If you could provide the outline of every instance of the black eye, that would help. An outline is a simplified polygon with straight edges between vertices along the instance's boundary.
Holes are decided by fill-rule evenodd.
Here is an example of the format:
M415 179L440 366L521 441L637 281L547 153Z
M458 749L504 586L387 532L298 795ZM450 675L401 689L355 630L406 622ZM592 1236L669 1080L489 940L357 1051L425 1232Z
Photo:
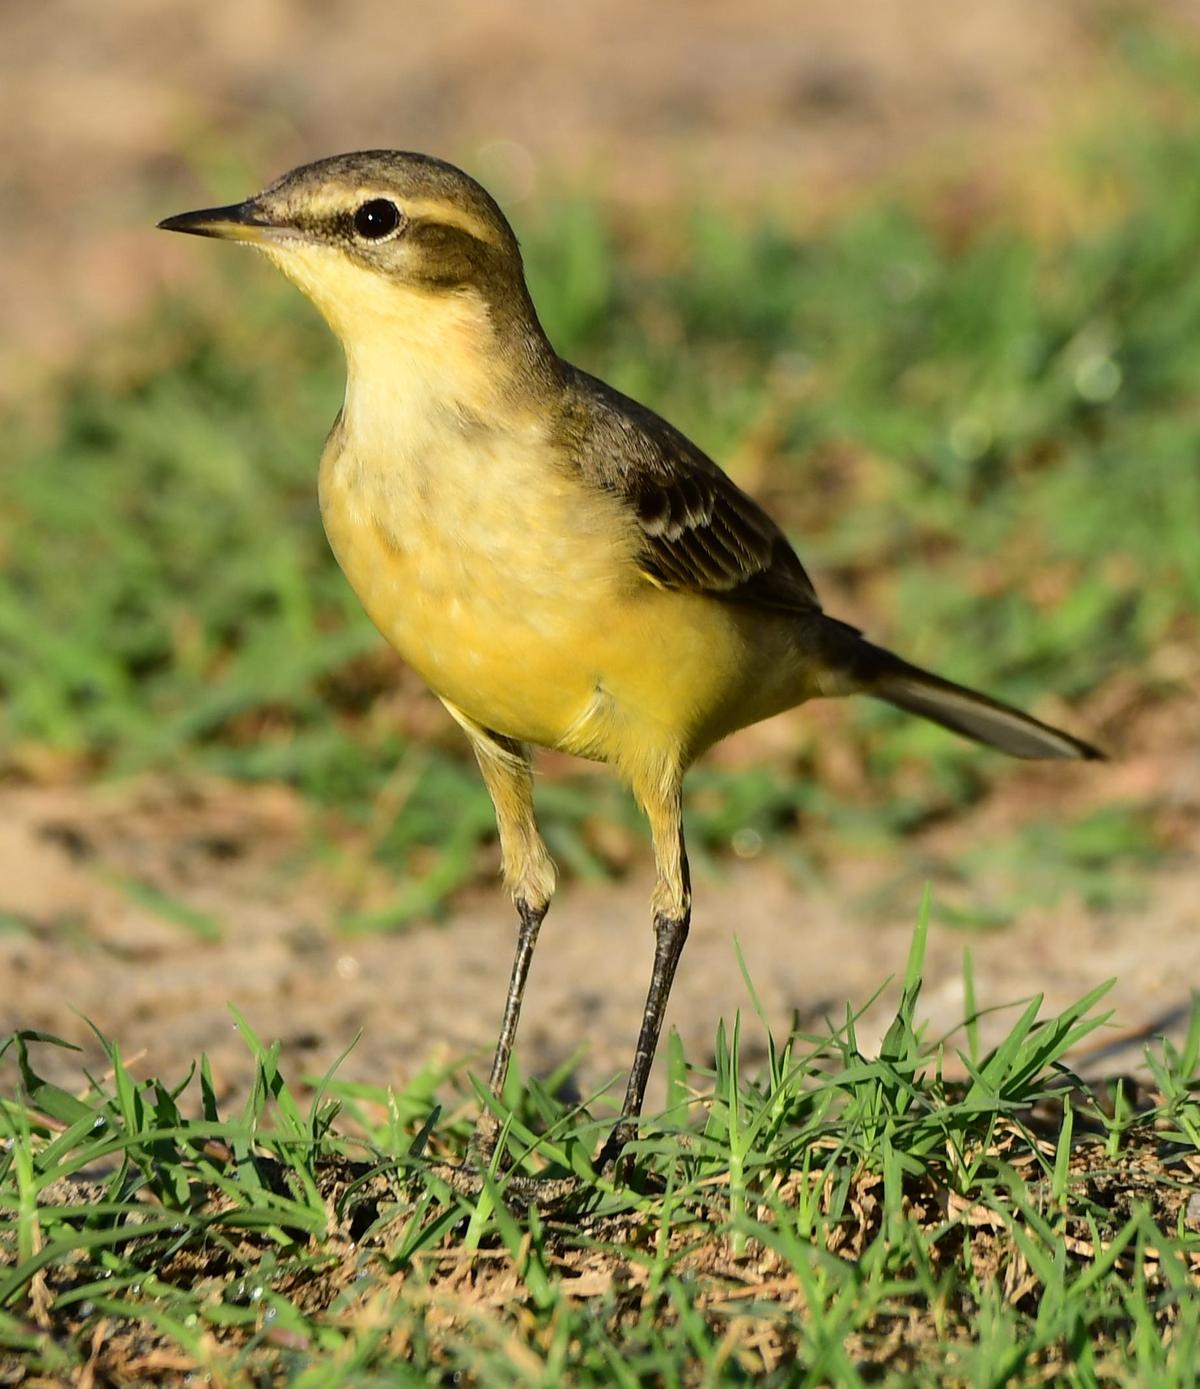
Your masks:
M354 214L354 224L356 232L362 237L369 240L378 240L390 234L398 227L400 220L399 210L394 203L386 199L372 199L361 205Z

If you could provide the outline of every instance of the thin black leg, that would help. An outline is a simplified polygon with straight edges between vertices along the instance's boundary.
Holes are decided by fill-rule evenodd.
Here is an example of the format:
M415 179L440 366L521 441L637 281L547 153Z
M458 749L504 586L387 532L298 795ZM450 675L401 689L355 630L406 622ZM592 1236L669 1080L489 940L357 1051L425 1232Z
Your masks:
M501 1027L489 1080L489 1088L494 1096L499 1097L504 1086L519 1020L527 978L540 927L547 909L534 910L522 902L516 902L519 919L518 939Z
M634 1059L630 1073L620 1121L601 1154L602 1164L615 1158L625 1144L635 1138L651 1067L657 1049L667 1003L677 968L689 931L690 915L689 911L677 919L660 916L655 919L656 945L653 969Z
M519 919L518 938L504 1011L489 1080L489 1090L498 1099L504 1087L516 1034L529 970L540 927L548 908L533 909L523 902L517 901ZM489 1159L494 1149L499 1130L494 1115L486 1111L480 1116L471 1146L473 1159L483 1164Z

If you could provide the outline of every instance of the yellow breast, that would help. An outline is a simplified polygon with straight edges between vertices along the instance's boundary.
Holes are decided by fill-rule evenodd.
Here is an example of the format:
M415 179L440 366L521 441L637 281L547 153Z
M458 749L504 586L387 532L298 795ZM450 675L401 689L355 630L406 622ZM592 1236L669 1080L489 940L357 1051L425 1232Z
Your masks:
M330 543L350 583L382 634L440 695L482 724L517 738L555 747L583 714L603 673L595 665L592 639L598 616L618 601L623 575L633 570L619 553L626 531L605 497L591 498L556 469L545 445L531 429L492 434L466 428L409 431L422 446L374 450L363 439L335 432L323 458L320 488L322 515Z
M694 754L725 733L795 702L798 685L787 624L703 596L659 589L639 570L637 525L622 501L580 478L547 435L547 413L533 405L525 413L507 404L476 347L482 327L467 307L430 342L428 318L414 318L410 331L365 336L358 347L347 344L349 371L346 405L321 459L321 512L332 548L348 580L379 630L440 697L479 724L516 739L614 762L635 782Z

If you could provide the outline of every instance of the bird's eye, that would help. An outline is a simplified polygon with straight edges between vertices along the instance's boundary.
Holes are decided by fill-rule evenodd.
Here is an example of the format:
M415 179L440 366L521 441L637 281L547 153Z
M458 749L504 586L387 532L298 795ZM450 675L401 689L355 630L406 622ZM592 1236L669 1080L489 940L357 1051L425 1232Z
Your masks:
M400 213L396 205L388 199L371 199L359 206L354 215L354 226L358 235L368 240L379 240L395 231L400 222Z

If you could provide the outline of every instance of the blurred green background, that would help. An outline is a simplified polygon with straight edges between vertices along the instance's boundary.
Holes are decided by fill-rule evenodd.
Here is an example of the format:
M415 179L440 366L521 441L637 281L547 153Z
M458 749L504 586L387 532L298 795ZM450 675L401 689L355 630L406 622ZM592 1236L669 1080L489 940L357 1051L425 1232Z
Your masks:
M1146 7L1104 12L1094 98L996 167L928 163L911 179L884 172L821 199L794 186L728 195L699 179L669 202L614 196L559 167L512 207L540 312L557 349L667 415L767 504L794 538L829 607L912 657L1124 751L1162 739L1165 711L1192 694L1200 597L1200 48L1177 19ZM335 861L348 843L395 875L395 896L360 912L350 883L344 924L389 926L429 912L493 862L491 811L460 737L379 641L332 562L317 517L314 468L343 386L339 350L302 299L256 259L194 244L204 282L167 290L9 407L0 491L0 773L12 783L112 780L150 772L287 783L309 809L308 853ZM693 774L688 825L699 854L752 854L771 843L801 868L834 844L915 830L982 798L1012 769L933 728L864 702L843 711L803 711L765 740L752 733ZM644 855L635 809L621 789L551 758L538 792L547 839L569 873L604 874ZM1166 842L1151 800L1078 814L1056 830L1057 869L1145 863ZM184 142L196 173L174 172L175 200L152 215L244 195L278 170L249 154L211 132ZM1048 841L1037 827L1008 844L1018 866Z

